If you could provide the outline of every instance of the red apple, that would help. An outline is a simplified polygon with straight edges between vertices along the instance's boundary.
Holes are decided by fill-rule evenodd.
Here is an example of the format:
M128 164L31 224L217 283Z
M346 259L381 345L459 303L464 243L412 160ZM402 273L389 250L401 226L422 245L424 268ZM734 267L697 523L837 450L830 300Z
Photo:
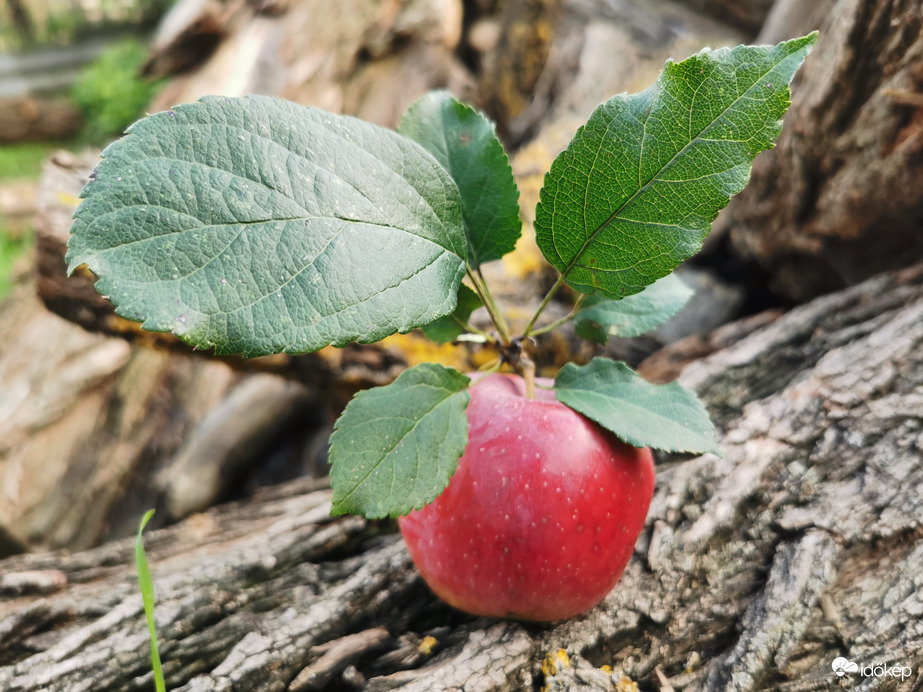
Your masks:
M431 589L450 605L473 614L541 621L564 619L580 613L599 603L619 580L644 524L654 489L653 459L649 450L631 447L580 414L555 400L553 391L537 388L535 400L526 399L524 380L516 375L487 375L470 388L468 446L447 489L433 503L398 520L414 563ZM551 386L551 380L538 380L540 385Z

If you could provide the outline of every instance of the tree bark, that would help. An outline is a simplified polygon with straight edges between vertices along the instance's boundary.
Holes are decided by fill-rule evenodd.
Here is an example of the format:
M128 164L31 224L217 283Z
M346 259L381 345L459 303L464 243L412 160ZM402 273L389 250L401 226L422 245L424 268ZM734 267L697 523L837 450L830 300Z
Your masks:
M923 54L923 7L917 0L844 0L809 3L780 0L760 39L769 43L819 28L822 35L792 87L795 97L776 149L757 158L749 186L730 206L720 224L730 231L731 247L741 258L758 263L772 275L772 289L786 298L799 301L855 283L878 272L910 264L923 256L923 195Z
M728 23L747 31L752 37L759 31L772 7L774 0L680 0L680 2Z
M633 679L644 690L821 690L839 686L830 663L840 655L860 664L907 667L909 677L860 677L863 689L900 690L919 685L923 658L923 591L919 583L923 552L923 450L920 439L923 398L923 264L824 297L726 339L717 352L684 366L680 380L699 391L722 431L723 456L661 457L657 488L645 531L620 584L599 608L566 622L544 626L463 616L438 602L422 585L391 523L329 517L329 492L305 479L264 492L251 501L218 507L146 536L155 582L160 646L169 688L176 690L304 690L308 689L527 690L542 681L552 689L625 690ZM0 689L23 691L135 690L151 683L146 630L131 561L132 544L122 540L84 553L19 556L0 563Z

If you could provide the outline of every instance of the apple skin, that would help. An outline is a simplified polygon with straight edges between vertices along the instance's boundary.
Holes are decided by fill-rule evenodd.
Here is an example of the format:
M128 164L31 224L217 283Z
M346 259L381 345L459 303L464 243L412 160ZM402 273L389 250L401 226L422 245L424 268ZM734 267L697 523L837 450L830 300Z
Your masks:
M654 490L654 466L650 450L630 447L592 421L557 401L552 390L536 389L535 399L526 399L524 381L520 376L495 374L483 377L469 389L471 398L467 411L470 441L446 490L431 504L398 520L414 563L431 589L448 604L472 614L548 622L574 616L596 605L610 592L624 571L645 521ZM539 379L538 384L551 387L552 381Z

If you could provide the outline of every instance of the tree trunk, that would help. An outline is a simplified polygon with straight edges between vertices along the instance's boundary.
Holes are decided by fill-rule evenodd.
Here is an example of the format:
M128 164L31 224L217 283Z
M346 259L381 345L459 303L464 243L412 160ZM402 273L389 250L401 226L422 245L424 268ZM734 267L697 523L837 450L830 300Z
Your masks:
M772 287L778 294L799 301L855 283L878 272L907 265L923 257L923 194L923 16L923 5L917 0L843 0L806 3L798 0L779 0L760 38L769 43L819 28L822 36L793 84L795 98L776 149L757 158L749 187L731 205L721 224L729 229L733 250L745 259L760 263L772 276Z
M10 23L24 44L28 44L34 37L34 27L30 16L22 0L7 0L7 12Z
M222 506L146 537L158 595L157 619L168 686L174 690L527 690L542 681L552 689L626 690L633 679L644 690L820 690L839 686L831 662L841 656L864 666L885 664L906 677L858 677L863 689L904 690L919 684L923 657L923 450L920 439L923 398L923 264L824 297L730 337L719 350L682 368L681 381L698 390L721 428L723 456L663 457L648 523L621 583L599 608L561 624L542 626L464 616L439 603L422 585L391 523L329 517L329 492L305 480L263 492L252 501ZM0 562L0 689L21 691L136 690L151 685L146 630L133 570L131 542L123 541L82 553L19 556Z

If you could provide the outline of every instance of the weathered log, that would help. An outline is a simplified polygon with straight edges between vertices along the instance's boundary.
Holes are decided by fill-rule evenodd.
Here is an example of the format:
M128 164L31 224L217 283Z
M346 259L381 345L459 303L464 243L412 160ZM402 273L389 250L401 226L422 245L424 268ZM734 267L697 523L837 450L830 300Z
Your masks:
M398 3L383 3L373 0L340 3L312 0L297 2L253 2L214 0L187 0L174 6L155 39L152 55L146 69L154 75L185 71L158 96L151 110L163 110L177 103L193 101L209 93L236 96L251 93L273 95L339 112L345 112L393 128L408 105L424 91L451 84L458 90L470 89L471 79L455 56L462 29L462 0L414 0Z
M223 363L179 357L87 331L48 312L36 296L35 280L24 275L21 283L0 305L0 460L0 557L26 550L91 547L111 537L128 535L134 531L136 502L163 506L175 515L236 495L266 473L270 482L304 472L299 454L315 435L326 436L328 408L337 405L332 397L320 402L297 382L267 375L243 376ZM273 469L251 462L253 457L267 459L268 450L276 450ZM52 262L62 280L61 256L45 254L37 262ZM66 197L57 213L67 223ZM44 213L41 222L56 218ZM88 295L98 301L90 285ZM181 482L195 478L194 486Z
M783 315L685 366L680 380L698 390L721 427L723 456L663 457L648 523L620 586L596 610L558 625L541 626L463 616L440 604L421 584L391 523L328 517L329 493L304 480L266 491L251 501L219 507L147 536L158 598L157 617L168 684L174 690L277 690L318 688L433 690L527 690L544 679L551 689L625 690L633 679L644 689L704 690L811 690L836 688L833 658L899 667L906 678L850 676L863 689L901 690L920 685L923 668L923 451L920 444L923 404L923 264L816 300ZM151 684L145 626L131 562L131 543L122 541L83 553L18 556L0 562L0 689L27 691L128 690Z
M188 0L174 4L160 22L150 44L150 54L142 69L143 75L153 78L159 78L177 74L196 68L211 55L227 33L226 23L234 13L245 9L244 3L225 3L218 0Z
M754 35L759 31L772 7L775 0L680 0L682 3L742 29Z
M0 144L49 139L65 139L74 135L82 126L82 119L79 112L69 100L63 98L17 97L15 98L0 98Z
M28 549L88 548L114 536L130 535L135 525L134 508L138 502L189 511L241 492L239 485L252 482L260 472L257 464L245 473L240 462L285 446L325 428L324 406L313 399L302 385L269 375L242 376L223 364L202 359L176 358L165 352L131 347L126 341L89 333L45 310L35 296L34 284L29 280L0 306L0 446L0 557ZM192 478L197 482L192 488L181 482Z
M716 47L743 42L745 35L726 25L706 18L679 5L658 0L523 0L505 5L507 10L498 16L481 18L469 36L469 47L478 55L480 103L492 116L509 144L516 146L535 140L553 156L563 149L578 126L586 120L597 105L617 93L639 91L651 85L668 58L682 59L706 46Z
M34 221L37 211L38 186L35 180L28 179L14 179L0 182L0 217L8 237L19 241L34 225Z
M772 289L786 298L799 301L855 283L878 272L907 265L923 257L923 236L919 231L923 216L923 63L923 6L916 0L845 0L811 3L782 1L760 38L771 42L819 27L822 36L796 79L794 90L798 96L786 117L787 125L774 151L757 158L749 187L730 206L721 223L730 231L731 247L741 257L761 265L771 276Z

